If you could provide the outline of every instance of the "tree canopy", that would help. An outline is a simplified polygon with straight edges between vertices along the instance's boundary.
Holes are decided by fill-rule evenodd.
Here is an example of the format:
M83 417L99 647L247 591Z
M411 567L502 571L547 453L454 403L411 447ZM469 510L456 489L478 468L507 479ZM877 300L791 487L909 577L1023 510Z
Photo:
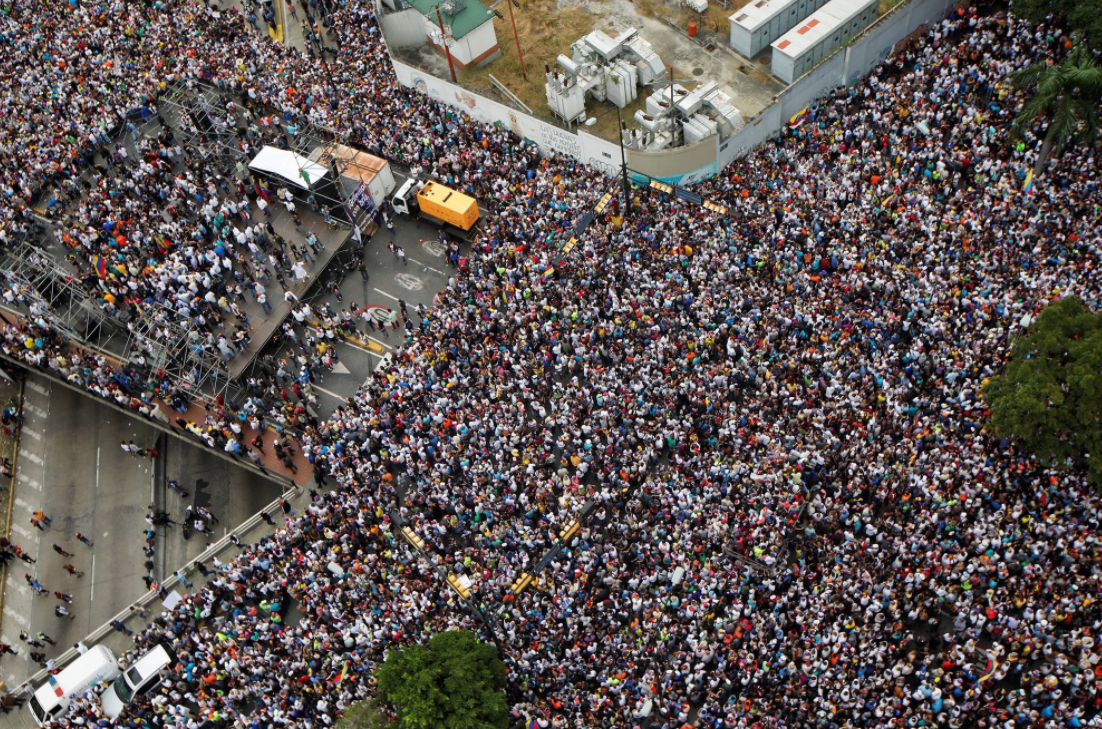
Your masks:
M1050 13L1062 19L1068 29L1083 34L1089 46L1097 50L1102 50L1102 0L1014 0L1013 9L1015 14L1034 23L1042 23Z
M1042 463L1057 467L1072 466L1086 468L1093 483L1102 486L1102 314L1092 313L1077 297L1066 297L1045 307L1026 333L1013 344L1004 373L987 381L982 393L991 410L990 426L1000 437L1013 437L1035 454Z
M1035 63L1010 75L1008 80L1017 88L1033 88L1033 95L1023 105L1016 118L1011 130L1012 137L1020 137L1027 127L1043 116L1047 121L1047 130L1034 172L1039 175L1051 153L1059 155L1072 139L1085 146L1094 146L1098 140L1101 122L1098 112L1099 99L1102 95L1102 69L1079 35L1075 35L1073 46L1061 64Z
M508 704L503 690L505 686L505 666L499 658L495 647L478 641L471 631L449 631L434 635L427 645L414 645L391 651L377 673L379 698L396 708L398 718L395 729L505 729L508 724Z

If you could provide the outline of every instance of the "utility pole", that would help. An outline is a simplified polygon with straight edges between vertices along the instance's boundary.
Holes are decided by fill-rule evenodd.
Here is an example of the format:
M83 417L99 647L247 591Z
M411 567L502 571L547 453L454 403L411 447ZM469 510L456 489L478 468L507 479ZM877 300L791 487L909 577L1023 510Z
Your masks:
M449 43L450 37L445 33L444 26L442 19L442 13L438 4L435 9L438 17L438 21L445 50L446 56L448 61L451 77L454 83L458 83L455 69L450 51L450 47Z
M516 0L505 0L509 10L511 23L518 54L518 58L520 62L523 80L527 80L525 64L519 41L519 37L516 26L513 8L515 4L518 8L520 3Z

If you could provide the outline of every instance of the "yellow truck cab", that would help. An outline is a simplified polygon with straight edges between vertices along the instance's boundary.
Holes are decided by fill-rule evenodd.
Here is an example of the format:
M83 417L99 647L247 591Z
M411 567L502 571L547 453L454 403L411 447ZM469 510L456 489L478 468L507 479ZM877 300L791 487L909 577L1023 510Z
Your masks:
M480 213L477 200L435 181L421 182L412 178L405 182L395 194L391 202L395 211L415 217L419 217L443 229L448 233L464 240L470 240L476 231Z

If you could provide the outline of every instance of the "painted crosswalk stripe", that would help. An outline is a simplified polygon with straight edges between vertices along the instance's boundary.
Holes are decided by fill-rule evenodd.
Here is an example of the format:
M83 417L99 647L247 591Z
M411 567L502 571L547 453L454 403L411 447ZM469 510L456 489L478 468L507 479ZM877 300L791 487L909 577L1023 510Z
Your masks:
M26 382L26 386L31 389L40 394L44 395L48 395L49 393L48 389L45 387L32 380L28 379Z
M34 535L25 527L18 523L11 524L11 528L25 538L29 539L33 539Z
M25 472L20 472L17 476L17 484L24 484L36 490L42 490L42 484L26 475Z
M25 408L39 417L47 417L48 413L40 408L34 405L28 403Z
M43 459L35 454L31 453L25 453L21 456L39 465L43 465Z
M4 607L4 614L9 616L17 622L23 625L28 624L28 620L23 616L16 612L9 604Z
M23 427L20 432L20 436L28 436L36 440L41 441L44 435L26 427Z
M21 577L17 578L13 573L7 581L6 588L13 588L24 595L28 595L32 592L30 588ZM6 604L5 611L12 606Z

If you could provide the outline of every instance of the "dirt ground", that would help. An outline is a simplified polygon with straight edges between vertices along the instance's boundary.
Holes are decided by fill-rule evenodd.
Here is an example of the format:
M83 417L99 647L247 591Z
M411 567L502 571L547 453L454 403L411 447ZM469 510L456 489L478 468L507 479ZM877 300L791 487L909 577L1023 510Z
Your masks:
M612 36L631 28L637 28L682 85L691 89L698 83L716 80L747 122L768 105L784 85L728 50L729 28L727 19L745 0L730 4L729 10L713 3L703 16L667 0L520 0L521 7L513 10L528 76L524 81L506 5L499 5L505 20L494 21L502 57L483 68L459 72L460 84L492 98L504 100L489 79L491 74L522 101L538 117L555 122L546 102L544 63L555 67L558 54L570 55L570 45L596 28ZM615 140L617 124L612 104L588 100L587 113L600 119L589 131ZM444 78L448 75L446 59L427 47L414 52L402 51L400 55ZM640 87L638 100L620 112L629 121L637 109L645 108L645 99L656 89ZM689 19L697 19L700 28L696 38L689 38L686 31Z

